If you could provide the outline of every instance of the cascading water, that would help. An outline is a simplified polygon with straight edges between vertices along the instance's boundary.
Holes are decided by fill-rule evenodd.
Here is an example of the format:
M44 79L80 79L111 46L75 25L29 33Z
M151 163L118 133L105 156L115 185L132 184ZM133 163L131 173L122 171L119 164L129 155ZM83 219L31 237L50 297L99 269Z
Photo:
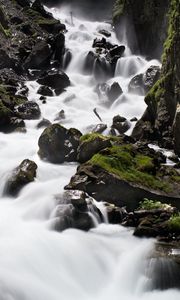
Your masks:
M0 206L0 300L76 300L105 300L110 298L114 300L122 298L129 300L141 299L146 300L177 300L180 296L180 292L172 289L165 291L150 291L151 279L146 271L147 259L151 254L154 244L153 240L140 240L132 236L131 230L116 226L103 224L87 233L72 229L59 233L51 231L51 217L56 204L54 195L63 191L63 187L68 183L70 178L75 172L77 165L73 163L69 164L55 165L40 160L37 154L38 147L37 143L42 130L36 128L38 121L26 121L27 133L14 133L7 135L0 132L0 193L1 197ZM29 89L29 100L36 100L40 105L42 117L54 122L59 111L63 109L66 117L62 122L67 128L76 127L84 133L93 125L100 123L93 112L95 107L105 123L110 125L114 115L119 114L125 116L128 120L133 117L140 117L145 107L142 96L135 96L128 93L127 86L132 76L146 68L155 62L147 62L144 58L132 56L126 51L125 56L116 66L115 78L110 79L109 83L119 81L124 93L109 107L105 106L94 91L96 84L92 76L83 74L83 67L87 53L91 48L93 39L99 36L98 30L103 29L111 30L112 36L108 39L113 43L118 43L110 25L105 23L82 21L74 17L72 27L69 13L57 9L53 11L55 17L65 21L68 31L66 35L66 47L72 52L72 59L66 71L71 81L71 85L65 93L47 99L47 104L42 104L38 99L37 90L39 86L36 82L26 82ZM36 181L25 186L16 199L6 197L3 192L7 178L13 169L25 158L33 159L38 164L38 171Z

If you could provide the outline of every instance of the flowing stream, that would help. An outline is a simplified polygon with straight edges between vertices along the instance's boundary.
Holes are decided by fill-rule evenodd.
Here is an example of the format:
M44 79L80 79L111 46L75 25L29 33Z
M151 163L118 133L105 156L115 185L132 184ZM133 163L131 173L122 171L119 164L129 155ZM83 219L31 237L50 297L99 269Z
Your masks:
M138 239L132 236L132 230L119 226L102 224L86 233L71 228L61 233L53 231L51 227L51 217L56 205L55 195L63 192L63 187L69 182L70 178L75 172L77 165L73 163L56 165L41 161L37 154L38 148L38 139L43 129L36 129L38 120L26 121L27 133L0 134L0 272L0 300L98 300L115 299L132 300L140 299L147 300L176 300L180 298L180 291L173 289L162 291L152 290L152 279L149 271L150 258L154 245L154 240ZM59 111L64 110L66 118L60 123L68 128L74 127L85 133L93 126L100 123L93 111L96 108L104 123L110 126L115 115L120 114L129 120L133 117L140 118L145 108L143 96L135 96L127 93L127 87L130 80L135 74L145 70L152 64L160 65L158 61L147 61L142 57L132 56L127 46L124 57L117 64L114 78L108 80L109 85L117 80L123 89L123 93L109 108L100 100L95 92L96 81L90 76L83 74L83 67L87 53L91 50L93 39L97 37L103 37L97 32L101 29L105 29L111 32L110 42L119 44L110 24L77 19L73 17L73 26L71 26L70 13L62 9L52 9L54 16L65 22L68 30L66 34L66 47L72 51L72 59L66 71L71 81L71 85L62 95L47 98L47 104L42 104L37 93L39 85L35 82L26 82L29 89L29 100L36 100L40 106L42 117L54 122ZM33 160L38 164L37 179L23 188L17 198L9 198L3 195L3 191L7 178L14 168L25 158Z

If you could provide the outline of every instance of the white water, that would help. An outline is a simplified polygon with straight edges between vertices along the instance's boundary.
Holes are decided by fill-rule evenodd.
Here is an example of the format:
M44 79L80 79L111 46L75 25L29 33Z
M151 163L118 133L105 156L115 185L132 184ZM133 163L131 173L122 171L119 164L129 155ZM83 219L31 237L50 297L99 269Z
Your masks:
M37 143L42 130L36 130L37 121L26 121L27 134L15 133L7 135L0 133L0 270L0 300L97 300L115 299L134 300L138 299L149 300L179 300L180 292L173 290L163 292L157 291L148 291L151 281L146 272L146 258L150 255L154 244L154 240L140 240L132 236L132 232L119 226L113 226L106 224L101 225L87 233L75 230L67 230L62 233L58 233L51 230L51 216L56 204L54 195L63 191L63 187L68 183L70 178L75 173L76 164L51 165L40 160L37 154L38 147ZM109 108L103 105L94 91L95 83L92 77L81 74L86 53L90 50L94 38L100 36L97 32L101 29L111 30L110 24L83 21L73 18L74 27L67 24L66 45L73 53L73 59L67 70L72 84L65 93L57 97L47 98L47 103L43 104L39 101L39 97L36 93L39 84L32 82L27 83L30 90L29 100L36 100L40 106L43 117L53 122L58 112L64 108L66 119L62 122L67 128L75 127L85 133L88 127L100 123L92 111L95 107L105 123L110 126L114 115L119 114L128 118L141 116L145 107L142 97L127 94L127 85L133 75L153 63L140 58L140 65L137 58L129 55L128 49L122 62L122 66L117 65L116 76L108 82L118 81L123 89L123 95ZM37 178L34 182L24 187L16 199L7 198L3 197L3 190L7 177L11 172L25 157L34 160L38 166ZM69 15L61 10L54 10L55 17L69 20ZM110 39L114 44L118 42L113 32ZM70 102L66 100L71 94L75 96ZM82 30L78 30L81 23L86 27ZM131 69L131 62L135 66L132 73Z

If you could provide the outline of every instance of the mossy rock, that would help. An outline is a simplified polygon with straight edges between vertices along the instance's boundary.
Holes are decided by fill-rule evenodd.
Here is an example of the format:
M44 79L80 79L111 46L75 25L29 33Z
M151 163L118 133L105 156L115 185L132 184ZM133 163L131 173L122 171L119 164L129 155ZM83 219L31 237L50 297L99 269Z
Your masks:
M92 195L96 200L109 202L121 207L124 205L131 209L137 208L140 201L145 198L173 204L175 206L180 207L180 186L179 182L180 176L178 171L170 167L157 165L156 158L150 154L149 156L142 153L133 144L114 145L101 151L93 156L89 161L79 167L76 174L72 177L67 189L80 189Z
M1 131L2 129L6 129L4 128L9 125L11 116L12 116L12 111L4 105L2 101L0 99L0 127Z

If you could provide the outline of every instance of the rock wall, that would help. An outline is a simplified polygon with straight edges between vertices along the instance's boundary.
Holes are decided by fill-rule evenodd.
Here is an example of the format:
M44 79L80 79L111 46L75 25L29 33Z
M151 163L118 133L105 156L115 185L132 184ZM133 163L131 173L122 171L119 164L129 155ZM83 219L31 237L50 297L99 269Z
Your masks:
M166 37L167 18L165 17L168 10L169 0L116 0L114 8L113 18L117 35L120 40L125 33L130 47L133 53L139 53L146 56L155 57L159 58L162 52L162 45Z
M171 5L169 10L168 35L164 44L164 48L162 58L162 66L161 75L159 80L150 91L145 98L145 102L147 103L147 109L143 117L137 124L132 135L139 139L149 138L147 139L157 140L160 145L164 147L171 148L175 147L176 153L180 155L179 143L177 133L180 129L179 125L179 117L176 115L179 114L179 108L177 111L177 106L180 100L180 58L179 54L180 44L180 4L179 0L171 0ZM174 144L173 141L173 135L174 137Z

